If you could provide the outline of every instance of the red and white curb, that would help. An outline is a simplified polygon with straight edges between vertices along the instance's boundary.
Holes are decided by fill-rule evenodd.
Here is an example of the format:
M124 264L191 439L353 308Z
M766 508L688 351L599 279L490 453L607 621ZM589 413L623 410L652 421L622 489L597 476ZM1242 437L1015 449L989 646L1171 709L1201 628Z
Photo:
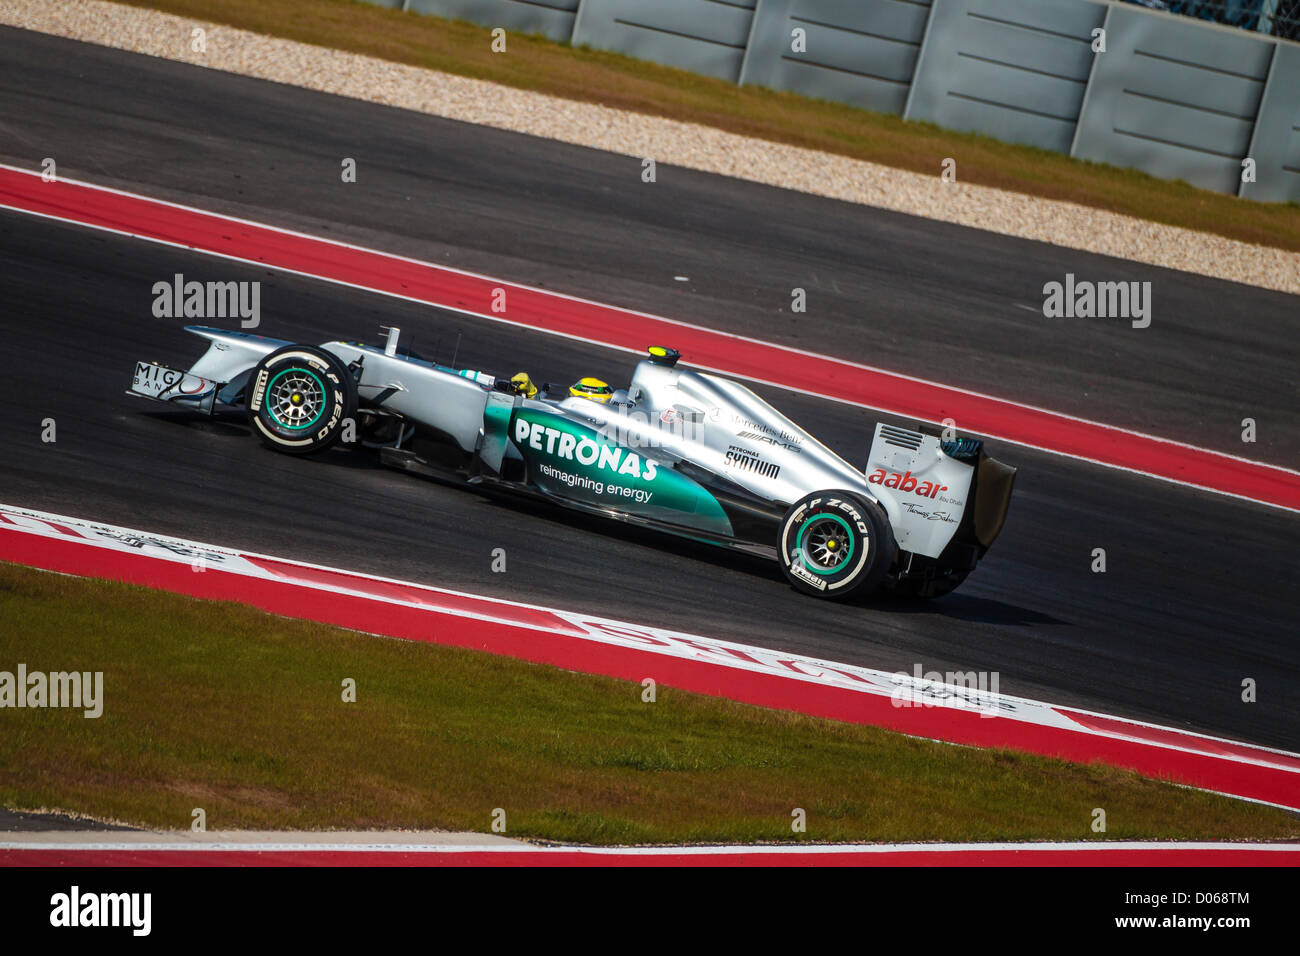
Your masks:
M150 842L96 841L93 834L81 834L82 842L42 839L46 834L32 834L33 840L0 839L0 866L580 866L819 866L943 867L954 866L1055 866L1111 867L1120 866L1202 867L1213 866L1300 867L1300 844L1264 844L1121 842L938 844L884 844L609 847L465 845L432 845L307 842L278 839L290 834L272 835L270 840L243 842L161 841Z
M202 598L237 601L280 614L388 636L483 650L573 670L637 681L650 678L665 686L966 745L1015 749L1084 763L1102 762L1182 784L1300 811L1300 755L1102 714L829 661L581 613L524 604L350 572L0 504L0 559L63 573L129 582Z
M855 363L335 241L72 180L44 181L38 173L0 164L0 207L229 259L260 264L288 272L637 354L653 343L676 346L693 366L890 414L935 423L953 419L961 430L1053 453L1293 511L1300 511L1300 472ZM493 312L492 304L504 289L509 311Z

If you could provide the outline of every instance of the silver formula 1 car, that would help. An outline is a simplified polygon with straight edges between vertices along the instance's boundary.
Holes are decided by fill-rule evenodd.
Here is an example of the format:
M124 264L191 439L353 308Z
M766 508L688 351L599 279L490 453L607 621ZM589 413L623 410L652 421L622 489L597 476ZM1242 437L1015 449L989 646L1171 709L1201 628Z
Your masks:
M988 457L980 440L878 424L864 472L853 467L742 384L678 366L678 352L657 346L637 365L628 388L615 390L596 382L586 386L537 388L524 374L511 379L445 367L398 349L399 330L390 329L382 347L336 340L317 346L193 325L188 330L210 341L208 351L186 372L147 362L137 363L130 393L209 414L243 414L266 446L292 454L314 454L341 442L377 450L384 463L423 474L526 495L709 543L772 554L795 590L830 599L866 594L882 585L906 596L933 597L949 593L975 567L1002 529L1016 471Z

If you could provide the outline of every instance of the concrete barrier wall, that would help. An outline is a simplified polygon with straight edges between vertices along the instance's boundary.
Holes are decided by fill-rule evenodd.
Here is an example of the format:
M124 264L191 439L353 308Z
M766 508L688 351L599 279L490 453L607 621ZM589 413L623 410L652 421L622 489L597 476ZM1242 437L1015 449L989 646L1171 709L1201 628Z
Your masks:
M580 0L408 0L408 8L412 11L446 18L467 20L481 25L543 35L557 42L570 42ZM386 6L402 7L402 0L368 0Z
M1300 200L1300 45L1282 43L1275 48L1268 79L1261 102L1249 154L1257 163L1256 182L1241 184L1238 194L1246 198L1270 201Z
M605 49L735 82L739 80L757 0L582 0L572 39L573 44Z
M955 129L975 131L1010 141L1068 153L1093 64L1092 31L1102 26L1107 7L1078 0L935 0L928 37L905 116Z
M1108 51L1097 57L1073 153L1080 158L1138 168L1165 178L1180 178L1203 188L1235 193L1241 183L1242 159L1247 156L1276 42L1237 29L1207 26L1185 18L1146 15L1140 9L1117 5L1111 10L1107 27Z
M759 6L740 82L796 92L807 96L838 101L881 112L901 114L905 106L930 11L930 0L760 0ZM796 42L796 31L802 31L801 42Z
M609 50L726 80L784 90L1031 145L1260 200L1300 202L1300 44L1107 0L409 0L410 9ZM1243 159L1253 159L1255 182L1243 182ZM402 0L370 0L387 7Z

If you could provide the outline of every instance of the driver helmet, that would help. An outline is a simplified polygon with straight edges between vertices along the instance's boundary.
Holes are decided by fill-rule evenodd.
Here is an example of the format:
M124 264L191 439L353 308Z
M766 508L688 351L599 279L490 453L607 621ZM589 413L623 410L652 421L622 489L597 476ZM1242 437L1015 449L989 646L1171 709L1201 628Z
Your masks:
M588 399L603 404L609 402L614 390L605 381L592 377L584 377L570 387L569 392L571 396Z

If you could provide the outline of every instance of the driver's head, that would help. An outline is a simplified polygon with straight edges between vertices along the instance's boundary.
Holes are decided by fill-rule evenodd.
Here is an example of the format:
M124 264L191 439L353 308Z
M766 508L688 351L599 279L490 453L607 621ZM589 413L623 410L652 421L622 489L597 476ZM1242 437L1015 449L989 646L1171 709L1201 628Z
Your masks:
M569 391L571 396L588 399L602 404L609 402L614 390L608 384L601 380L593 377L584 377L570 387Z

